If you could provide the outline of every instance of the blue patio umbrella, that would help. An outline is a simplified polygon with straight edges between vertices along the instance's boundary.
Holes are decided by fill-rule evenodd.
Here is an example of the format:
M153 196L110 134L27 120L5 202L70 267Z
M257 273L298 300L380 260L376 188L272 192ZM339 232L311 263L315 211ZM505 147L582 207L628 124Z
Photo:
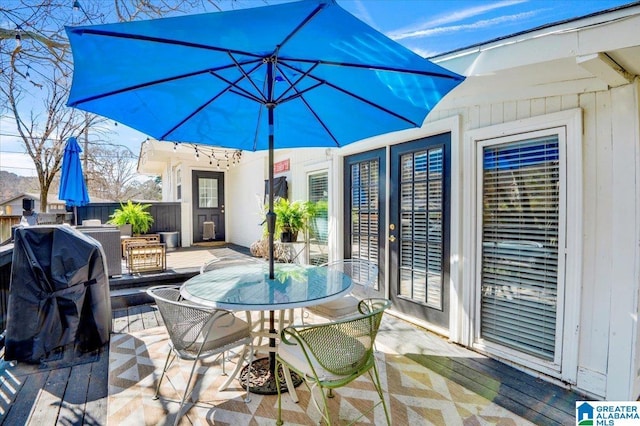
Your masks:
M62 165L61 175L58 198L65 201L67 206L74 207L74 216L76 216L77 210L77 206L84 206L90 202L89 195L83 173L80 157L81 149L75 137L70 137L67 141L65 148ZM77 221L77 216L73 219Z
M270 278L274 277L273 264L273 149L278 148L311 147L339 147L368 137L421 125L429 112L448 92L463 81L463 77L428 61L365 24L329 0L305 0L296 2L253 8L144 21L66 28L74 57L74 76L68 105L116 120L160 140L195 143L247 150L269 150L269 223Z

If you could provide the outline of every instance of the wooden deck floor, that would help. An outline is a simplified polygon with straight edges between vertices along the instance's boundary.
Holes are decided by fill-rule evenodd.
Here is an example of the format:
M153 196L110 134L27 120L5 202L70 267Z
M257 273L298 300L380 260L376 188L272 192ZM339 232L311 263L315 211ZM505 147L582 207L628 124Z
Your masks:
M379 336L381 343L394 349L421 365L451 380L536 424L545 425L559 424L564 425L575 424L575 401L582 399L579 395L447 342L440 337L386 314ZM82 364L69 366L61 365L46 369L26 365L10 366L5 363L0 370L0 424L5 425L106 425L107 419L108 348L104 348L100 353L88 355ZM148 304L113 310L113 332L133 332L163 325L155 306Z

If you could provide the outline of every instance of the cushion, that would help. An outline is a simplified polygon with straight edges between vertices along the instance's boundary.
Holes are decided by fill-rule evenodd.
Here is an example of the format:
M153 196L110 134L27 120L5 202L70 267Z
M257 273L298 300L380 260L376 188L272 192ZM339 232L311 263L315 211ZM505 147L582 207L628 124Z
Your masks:
M359 312L358 309L359 299L351 295L347 295L339 299L321 304L308 307L308 310L321 316L329 318L338 318Z

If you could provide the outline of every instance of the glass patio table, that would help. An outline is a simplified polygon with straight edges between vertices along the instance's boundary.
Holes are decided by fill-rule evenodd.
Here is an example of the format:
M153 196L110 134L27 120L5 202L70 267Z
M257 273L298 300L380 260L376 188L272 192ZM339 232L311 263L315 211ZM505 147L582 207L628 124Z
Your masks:
M186 281L181 288L181 295L186 299L210 307L238 311L269 311L269 357L254 361L253 373L246 367L241 375L252 374L258 377L250 379L250 392L262 394L277 394L276 382L280 384L281 390L287 390L282 378L275 379L275 341L276 335L274 316L276 311L316 305L340 298L349 293L353 284L351 278L339 271L322 267L293 264L275 264L274 279L269 279L269 271L268 264L250 262L240 265L236 264L200 274ZM301 379L294 377L294 385L300 384Z

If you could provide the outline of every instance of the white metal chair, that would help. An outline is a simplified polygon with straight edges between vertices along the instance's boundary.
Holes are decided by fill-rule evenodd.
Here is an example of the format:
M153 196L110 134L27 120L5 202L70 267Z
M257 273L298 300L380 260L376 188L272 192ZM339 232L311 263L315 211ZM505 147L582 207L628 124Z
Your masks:
M176 426L181 418L181 412L187 398L191 394L190 387L198 360L222 353L237 346L244 345L244 349L234 371L220 387L221 391L226 389L242 367L243 361L248 356L248 362L252 363L253 349L251 331L248 323L234 316L232 312L218 309L210 309L187 301L181 300L179 287L173 286L158 286L147 289L147 293L155 300L169 335L170 339L170 350L167 356L164 367L155 392L154 399L158 398L161 384L166 372L176 357L185 360L194 361L174 423ZM250 401L248 391L245 395L245 403ZM250 387L247 374L246 390Z
M276 356L276 372L281 364L289 386L291 369L303 377L311 395L311 399L327 424L332 425L327 403L327 397L333 397L332 390L345 386L368 372L380 399L372 408L350 424L354 423L360 418L370 412L378 405L382 404L388 425L390 422L389 413L386 405L374 355L374 344L384 311L390 306L390 301L383 299L367 299L359 302L358 309L359 314L337 321L311 325L295 325L285 328L281 333L281 339ZM282 425L281 394L278 386L278 416L277 425ZM320 389L323 405L322 409L312 391L317 385Z
M309 312L326 319L333 320L340 319L358 312L358 306L361 299L371 298L371 293L378 281L378 266L369 260L361 259L345 259L327 263L320 266L340 271L352 279L354 286L351 293L339 299L321 304L304 308ZM304 318L307 313L303 312L302 318Z

